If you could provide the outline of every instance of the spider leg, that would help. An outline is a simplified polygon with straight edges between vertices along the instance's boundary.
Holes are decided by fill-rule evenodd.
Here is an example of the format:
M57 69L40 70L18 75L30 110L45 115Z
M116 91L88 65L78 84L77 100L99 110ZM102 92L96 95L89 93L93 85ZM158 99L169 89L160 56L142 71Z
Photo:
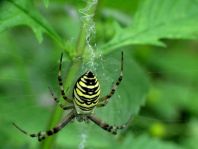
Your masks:
M101 107L105 106L108 102L108 99L112 97L120 83L121 83L123 76L123 52L122 50L121 57L121 66L120 75L117 80L114 84L109 94L105 96L100 98L99 101L100 101L97 106L97 107Z
M109 102L107 101L102 101L104 102L99 102L97 105L97 107L103 107Z
M118 126L113 126L106 123L102 121L94 116L91 115L87 117L97 125L103 129L115 135L117 134L117 130L120 129L122 129L126 127L128 123L128 122L125 124Z
M72 103L72 100L66 96L64 89L62 78L62 72L61 74L62 65L62 61L63 53L61 53L60 61L59 66L58 79L59 85L61 92L61 94L64 100L70 103Z
M56 103L64 110L68 110L74 108L74 106L73 105L67 106L63 106L65 105L61 104L57 97L55 96L53 91L49 88L51 95Z
M42 141L43 140L47 137L55 134L61 130L65 126L75 117L75 115L74 111L71 111L65 118L63 121L64 122L62 122L55 127L47 131L40 132L36 133L29 134L29 133L22 129L14 123L12 123L18 130L27 135L31 137L37 137L38 139L38 141Z

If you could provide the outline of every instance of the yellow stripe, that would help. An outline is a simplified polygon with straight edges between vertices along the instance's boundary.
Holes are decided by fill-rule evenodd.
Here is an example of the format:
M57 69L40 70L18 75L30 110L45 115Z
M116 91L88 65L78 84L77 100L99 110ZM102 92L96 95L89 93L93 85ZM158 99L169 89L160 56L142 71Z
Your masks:
M81 85L83 87L88 87L84 82L80 81L79 80L79 85Z
M98 86L97 90L94 92L98 92L100 90L100 86Z
M79 106L86 108L87 107L88 108L96 106L98 102L98 99L96 103L91 103L93 104L88 105L84 103L83 104L79 102L79 101L75 99L75 103Z
M86 107L84 103L82 104L76 99L74 100L77 105L79 106Z
M99 96L100 94L100 90L94 95Z
M84 94L77 88L76 89L75 88L77 95L82 96L88 99L93 98L97 96L99 96L100 92L100 89L96 94L92 95L88 95Z
M85 82L79 81L79 84L80 86L92 89L100 85L99 84L98 82L94 85L89 85L89 86L84 83Z
M94 85L90 85L86 88L92 89L98 87L98 84Z
M77 83L77 89L78 87L81 91L86 92L79 84L77 81L76 85Z
M81 99L80 98L77 94L75 90L74 91L74 96L80 101L84 103L85 102Z
M74 90L74 96L78 99L76 100L80 100L79 101L84 103L84 100L81 99L76 92L76 90ZM98 98L93 101L95 102L99 100L99 96ZM98 96L98 93L97 93L95 97ZM83 95L83 97L84 97L84 96Z
M89 85L88 88L92 89L99 86L99 85L98 81L95 85Z
M82 77L81 80L84 82L88 82Z
M86 79L90 79L88 77L84 75L83 78Z

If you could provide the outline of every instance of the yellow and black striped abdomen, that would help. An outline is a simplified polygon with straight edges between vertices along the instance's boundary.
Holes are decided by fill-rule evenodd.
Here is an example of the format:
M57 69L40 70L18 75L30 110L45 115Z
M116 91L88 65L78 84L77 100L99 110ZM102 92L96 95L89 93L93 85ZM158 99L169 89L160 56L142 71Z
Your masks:
M74 102L77 113L80 114L88 113L92 112L92 111L97 104L99 99L100 91L100 86L98 81L94 74L90 71L88 71L79 78L76 83L74 87L73 95L74 97Z

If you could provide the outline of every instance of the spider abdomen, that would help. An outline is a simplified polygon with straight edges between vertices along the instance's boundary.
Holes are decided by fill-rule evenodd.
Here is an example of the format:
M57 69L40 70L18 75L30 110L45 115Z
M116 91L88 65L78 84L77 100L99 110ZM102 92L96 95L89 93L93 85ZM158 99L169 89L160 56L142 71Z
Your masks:
M76 110L78 114L89 113L91 113L96 105L97 105L100 93L100 86L98 81L94 74L90 71L88 71L79 78L76 83L74 87L73 96L74 94L74 102Z

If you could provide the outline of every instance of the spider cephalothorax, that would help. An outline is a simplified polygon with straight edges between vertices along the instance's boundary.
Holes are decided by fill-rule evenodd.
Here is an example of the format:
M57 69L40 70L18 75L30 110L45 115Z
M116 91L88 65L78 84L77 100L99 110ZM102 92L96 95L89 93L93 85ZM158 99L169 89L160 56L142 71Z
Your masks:
M73 91L73 97L72 99L67 97L64 90L61 72L62 64L62 60L63 54L61 54L60 62L59 67L58 80L62 97L68 104L67 106L63 106L58 99L50 89L50 91L53 98L58 105L64 110L71 110L65 117L63 121L53 128L47 131L45 131L37 133L30 134L22 129L14 123L13 124L15 127L25 134L30 136L31 137L37 137L39 141L43 140L44 139L48 136L50 136L58 132L65 126L75 118L79 121L88 121L90 120L103 129L113 134L116 134L118 129L122 129L122 128L126 127L126 124L119 126L112 126L104 122L97 118L93 115L93 111L95 107L101 107L105 106L108 102L108 101L115 92L122 79L123 75L123 53L122 51L121 60L121 68L120 75L117 80L114 84L108 95L104 96L105 97L100 97L100 86L99 82L93 72L89 71L88 71L80 77L79 78L76 82Z

